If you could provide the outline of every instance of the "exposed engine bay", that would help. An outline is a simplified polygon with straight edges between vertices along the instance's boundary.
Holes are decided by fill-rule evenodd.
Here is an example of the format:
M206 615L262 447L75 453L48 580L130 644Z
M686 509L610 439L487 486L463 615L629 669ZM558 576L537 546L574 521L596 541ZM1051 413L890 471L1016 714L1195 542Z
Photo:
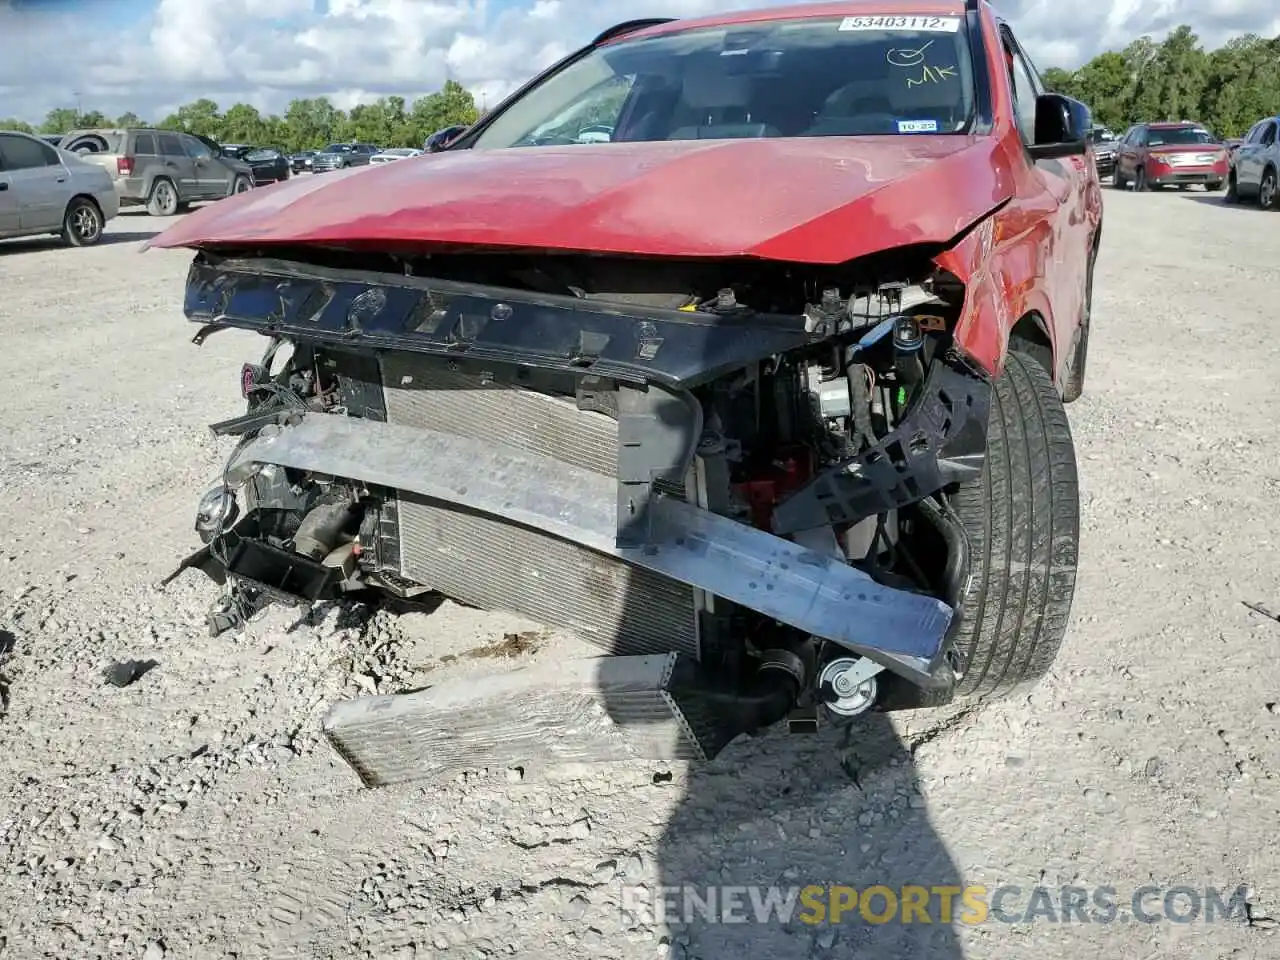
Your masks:
M795 727L856 716L885 699L895 682L944 688L956 678L945 637L966 590L969 552L946 490L982 471L989 383L951 343L965 290L921 251L893 251L840 276L802 275L784 265L658 263L624 259L463 255L410 259L342 254L340 269L311 251L307 258L199 255L191 270L186 314L206 324L196 341L227 325L259 330L271 338L265 357L241 370L247 412L212 429L241 439L222 479L201 501L195 528L207 547L187 560L227 586L210 615L211 633L237 628L268 603L443 596L480 608L507 610L576 634L616 658L670 658L653 683L669 703L686 704L680 723L692 755L711 756L736 734L790 717ZM331 740L370 783L388 780L331 733Z

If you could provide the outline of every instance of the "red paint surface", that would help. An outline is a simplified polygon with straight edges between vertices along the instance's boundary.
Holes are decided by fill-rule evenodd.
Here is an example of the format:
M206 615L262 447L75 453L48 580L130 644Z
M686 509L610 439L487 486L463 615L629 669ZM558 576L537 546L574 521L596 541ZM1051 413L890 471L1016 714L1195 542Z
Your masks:
M191 213L151 243L160 247L287 243L436 248L483 246L689 257L745 256L833 264L893 246L920 241L946 242L1004 198L999 177L992 165L993 141L952 135L620 143L447 152L385 165L300 178L223 200Z
M683 257L745 257L832 264L913 242L945 243L972 226L966 237L936 260L967 285L956 341L987 371L999 373L1014 325L1028 319L1049 335L1059 379L1082 317L1089 253L1101 221L1101 193L1091 156L1033 163L1016 127L1005 47L989 10L982 17L996 124L985 137L913 136L625 143L446 152L386 165L295 179L220 201L187 216L149 244L161 247L320 245L406 250L505 248ZM646 33L786 17L884 13L957 14L962 4L894 2L805 5L713 17L650 28Z
M1084 311L1089 258L1103 219L1101 190L1092 155L1034 163L1025 149L1015 121L1012 81L1006 65L1006 49L993 18L983 15L989 74L993 81L993 167L1008 185L1009 202L936 260L938 265L956 275L966 286L965 302L954 335L960 346L989 373L1000 373L1013 329L1023 322L1046 332L1054 354L1054 380L1060 384Z
M788 495L798 489L812 478L814 471L812 449L801 446L780 449L777 457L766 470L749 480L733 484L734 491L749 505L753 526L767 531L772 529L772 513L777 504Z

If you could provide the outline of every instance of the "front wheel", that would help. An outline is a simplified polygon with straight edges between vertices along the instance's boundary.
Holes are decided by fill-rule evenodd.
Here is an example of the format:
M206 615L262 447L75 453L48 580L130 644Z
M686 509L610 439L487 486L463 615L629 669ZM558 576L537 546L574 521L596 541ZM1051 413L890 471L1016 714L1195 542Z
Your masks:
M1118 166L1117 166L1113 172L1112 179L1112 186L1117 189L1126 189L1127 183L1122 175Z
M101 240L105 224L103 214L94 202L82 197L72 200L65 213L61 235L64 242L71 246L81 247L94 245Z
M249 178L244 176L237 176L233 183L231 191L233 195L247 192L253 188L253 184Z
M1149 190L1149 185L1144 167L1138 167L1135 175L1134 192L1145 192Z
M1258 198L1258 205L1262 210L1274 209L1280 205L1280 185L1277 180L1277 172L1273 169L1268 169L1264 174L1259 187Z
M1039 682L1052 666L1064 639L1074 595L1080 526L1078 476L1073 442L1064 407L1045 367L1028 355L1012 352L992 389L985 462L979 479L958 486L949 501L968 541L970 584L953 627L949 658L958 677L953 691L928 692L890 679L883 707L890 710L939 705L952 698L970 701L1004 699L1024 692Z

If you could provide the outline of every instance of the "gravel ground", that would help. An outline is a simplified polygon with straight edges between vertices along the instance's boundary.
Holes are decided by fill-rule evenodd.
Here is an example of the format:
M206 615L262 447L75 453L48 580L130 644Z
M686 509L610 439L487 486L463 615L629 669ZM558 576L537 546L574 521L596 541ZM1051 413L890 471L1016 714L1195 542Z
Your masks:
M204 425L239 411L237 365L262 349L252 334L220 333L198 350L179 309L188 254L136 249L163 221L125 214L93 250L25 242L0 245L0 365L8 423L0 447L0 955L6 958L525 957L755 957L1234 958L1280 957L1280 858L1274 853L1280 778L1280 624L1247 609L1244 600L1280 605L1276 581L1280 468L1273 422L1280 349L1262 333L1280 290L1280 219L1194 192L1137 196L1109 190L1087 395L1070 409L1082 474L1084 524L1080 580L1069 639L1052 675L1022 702L867 719L851 738L768 735L738 743L700 770L641 763L465 779L448 785L365 791L316 736L326 704L338 698L413 686L446 655L486 650L534 625L451 606L398 618L333 608L308 619L275 610L242 635L208 640L202 624L214 588L192 573L163 590L156 585L193 543L192 507L226 453ZM1122 909L1114 923L868 924L854 915L838 925L663 923L619 909L622 883L1021 885L1005 912L1024 911L1032 886L1113 886ZM1248 912L1217 923L1129 922L1129 894L1146 884L1248 890ZM149 672L124 689L103 684L102 665L124 657L155 661ZM561 655L563 640L536 637L535 658ZM441 669L490 669L495 660L461 657Z

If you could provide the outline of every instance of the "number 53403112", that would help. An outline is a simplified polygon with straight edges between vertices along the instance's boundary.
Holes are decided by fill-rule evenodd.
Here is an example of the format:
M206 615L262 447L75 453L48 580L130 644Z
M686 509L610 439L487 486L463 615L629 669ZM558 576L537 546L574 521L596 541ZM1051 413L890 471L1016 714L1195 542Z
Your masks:
M895 30L952 33L959 31L960 18L939 16L852 16L843 18L839 28L842 31L878 31Z

